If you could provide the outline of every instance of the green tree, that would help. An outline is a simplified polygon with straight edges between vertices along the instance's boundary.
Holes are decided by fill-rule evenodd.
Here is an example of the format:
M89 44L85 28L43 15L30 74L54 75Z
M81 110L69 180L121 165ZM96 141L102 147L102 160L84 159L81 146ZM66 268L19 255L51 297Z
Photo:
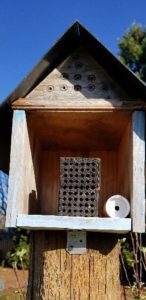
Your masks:
M144 81L146 82L146 28L138 24L133 24L130 29L127 30L121 39L118 44L119 48L119 57L121 61L125 64L139 77Z

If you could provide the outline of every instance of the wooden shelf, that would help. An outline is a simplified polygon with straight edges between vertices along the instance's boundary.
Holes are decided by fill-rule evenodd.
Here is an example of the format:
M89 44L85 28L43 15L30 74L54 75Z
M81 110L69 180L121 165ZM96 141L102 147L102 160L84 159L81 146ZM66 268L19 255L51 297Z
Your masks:
M123 233L131 231L131 219L129 218L110 218L88 217L74 217L64 216L44 215L18 215L17 218L17 227L19 227L34 230L82 230L91 231L108 232Z

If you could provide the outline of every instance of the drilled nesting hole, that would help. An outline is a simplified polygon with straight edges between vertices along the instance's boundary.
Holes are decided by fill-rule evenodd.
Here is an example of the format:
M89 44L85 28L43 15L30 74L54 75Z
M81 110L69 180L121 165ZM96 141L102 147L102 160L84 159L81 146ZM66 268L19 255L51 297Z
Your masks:
M75 74L74 77L75 80L81 80L82 77L81 74Z
M77 91L81 91L82 87L79 85L74 85L74 90Z
M50 85L48 87L48 91L50 92L54 90L54 86Z
M96 80L96 76L94 74L90 74L89 76L88 74L88 81L92 82Z
M66 91L67 90L67 86L65 85L63 85L59 88L63 91Z
M91 91L95 90L95 85L93 84L89 84L87 88L90 92Z
M80 216L91 217L97 215L97 207L99 195L100 185L100 160L96 158L60 158L60 182L59 205L59 214L61 215L76 216Z

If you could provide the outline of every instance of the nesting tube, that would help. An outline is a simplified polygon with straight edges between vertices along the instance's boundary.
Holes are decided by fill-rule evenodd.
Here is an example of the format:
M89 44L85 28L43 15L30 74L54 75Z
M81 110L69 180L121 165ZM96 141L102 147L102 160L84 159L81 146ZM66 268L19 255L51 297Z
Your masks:
M129 215L130 211L130 205L128 200L124 197L120 195L115 195L111 197L106 201L105 208L105 213L108 217L115 218L125 218Z

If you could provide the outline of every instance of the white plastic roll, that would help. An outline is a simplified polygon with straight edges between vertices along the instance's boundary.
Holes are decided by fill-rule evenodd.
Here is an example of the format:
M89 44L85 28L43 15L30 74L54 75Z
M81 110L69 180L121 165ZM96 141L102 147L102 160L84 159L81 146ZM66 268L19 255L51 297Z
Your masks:
M127 199L124 197L120 195L115 195L111 197L107 200L107 201L105 205L105 211L108 216L112 218L124 218L128 216L130 212L130 205Z

